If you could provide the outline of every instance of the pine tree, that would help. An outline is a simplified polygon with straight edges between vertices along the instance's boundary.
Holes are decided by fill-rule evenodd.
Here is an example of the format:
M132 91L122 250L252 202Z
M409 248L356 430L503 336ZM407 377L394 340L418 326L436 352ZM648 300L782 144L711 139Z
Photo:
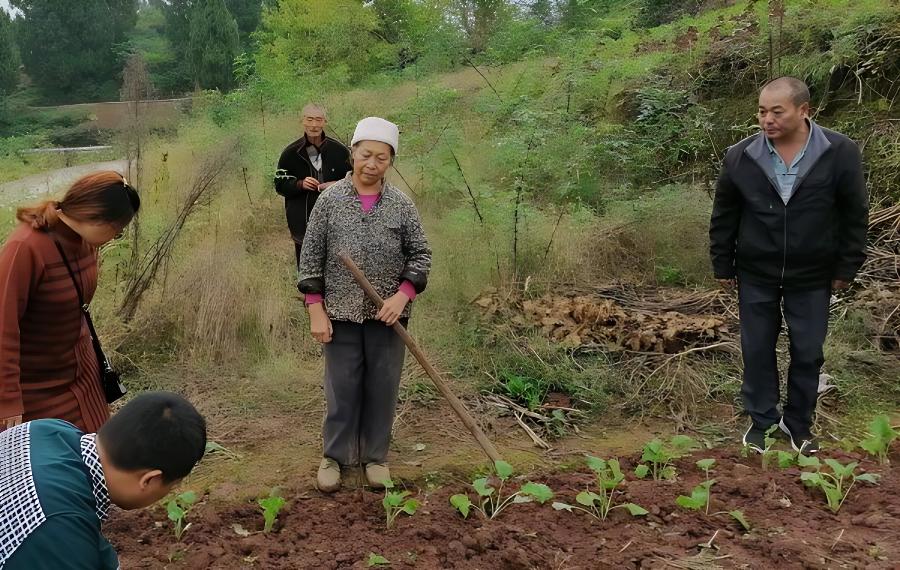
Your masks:
M262 8L262 0L225 0L227 8L234 18L237 23L242 47L246 49L250 41L250 34L256 30L261 20Z
M190 15L190 39L188 49L188 56L195 85L204 88L228 89L233 83L233 62L239 51L240 44L237 24L225 5L224 0L194 0Z
M21 10L23 19L18 35L20 54L30 78L52 99L114 97L117 90L117 79L121 66L121 58L117 47L123 43L136 21L137 0L80 0L76 2L69 0L13 0L9 3Z
M0 8L0 96L9 93L14 90L18 83L19 73L19 58L14 39L12 22L10 16Z

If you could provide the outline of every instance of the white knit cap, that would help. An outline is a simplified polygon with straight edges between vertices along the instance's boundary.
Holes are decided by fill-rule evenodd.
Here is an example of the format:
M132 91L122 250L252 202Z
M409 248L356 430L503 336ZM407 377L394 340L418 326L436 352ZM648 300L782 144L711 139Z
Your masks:
M399 129L397 125L384 119L376 117L368 117L361 120L356 127L354 134L352 138L351 146L361 141L368 140L382 142L392 147L396 155L398 153L399 137Z

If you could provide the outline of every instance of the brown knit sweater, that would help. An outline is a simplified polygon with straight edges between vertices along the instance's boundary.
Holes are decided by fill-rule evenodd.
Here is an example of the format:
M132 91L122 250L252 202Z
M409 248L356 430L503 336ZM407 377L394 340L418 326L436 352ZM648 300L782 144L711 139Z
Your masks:
M23 421L45 418L59 418L70 422L87 432L96 432L110 415L99 382L99 369L87 326L79 307L77 292L55 245L54 238L59 239L87 302L92 299L97 286L97 251L70 231L50 232L35 230L21 223L11 234L0 251L0 418L24 415Z

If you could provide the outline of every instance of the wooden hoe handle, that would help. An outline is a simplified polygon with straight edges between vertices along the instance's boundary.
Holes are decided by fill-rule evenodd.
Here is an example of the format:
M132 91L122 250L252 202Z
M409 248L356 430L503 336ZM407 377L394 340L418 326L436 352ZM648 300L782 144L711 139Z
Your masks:
M446 398L453 410L472 435L491 461L495 462L501 459L497 450L477 424L458 397L453 393L442 379L440 374L430 363L424 353L401 323L397 322L392 327L402 339L407 347L431 379L440 393ZM346 253L340 253L339 257L369 298L370 298L380 310L384 302L362 271Z

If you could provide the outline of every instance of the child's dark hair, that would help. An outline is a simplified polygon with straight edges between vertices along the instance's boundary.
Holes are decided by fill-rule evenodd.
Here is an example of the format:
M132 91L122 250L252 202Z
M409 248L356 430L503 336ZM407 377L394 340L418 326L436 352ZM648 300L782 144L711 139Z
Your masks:
M158 469L162 471L164 482L169 483L187 476L204 455L207 440L205 420L189 401L178 394L160 391L140 394L109 419L98 432L98 438L110 461L119 469L133 471L144 469Z

